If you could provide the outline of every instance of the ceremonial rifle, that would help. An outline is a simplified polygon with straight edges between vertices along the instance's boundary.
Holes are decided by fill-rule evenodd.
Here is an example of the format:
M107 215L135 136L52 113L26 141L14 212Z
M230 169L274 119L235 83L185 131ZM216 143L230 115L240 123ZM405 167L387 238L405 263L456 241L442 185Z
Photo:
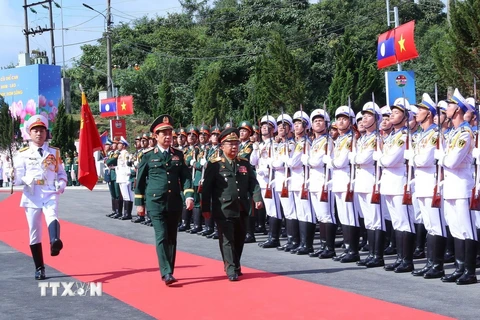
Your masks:
M284 164L284 171L285 169L284 176L285 176L282 187L281 193L281 197L283 198L287 198L289 194L288 186L287 183L289 176L289 171L286 162ZM284 146L285 154L288 158L289 156L289 147L287 143L287 135L285 135L285 139ZM282 126L284 126L284 116L283 108L281 109L282 115Z
M412 205L412 197L410 184L411 180L411 173L412 175L411 166L408 160L406 158L405 163L407 175L407 179L406 183L404 187L404 192L402 200L402 204L405 205ZM406 102L404 92L402 92L406 117L407 125L406 150L410 150L411 144L411 136L409 118L409 110L407 110Z
M470 210L474 210L479 211L480 209L480 197L477 186L479 186L480 182L480 163L478 163L475 158L475 184L472 190L472 193L470 201ZM478 117L479 111L476 94L476 77L474 77L474 92L475 116ZM478 150L479 144L479 135L478 126L479 122L477 117L477 129L475 133L475 148L477 148Z
M353 164L350 164L350 179L347 185L347 191L345 199L345 202L353 202L353 197L354 193L353 188L353 183L355 171L354 166ZM350 97L348 97L348 103L349 113L350 125L352 130L352 134L350 146L350 152L352 152L354 147L355 137L355 131L353 121L352 113L351 102Z
M306 200L308 199L308 190L307 185L309 178L309 169L307 165L304 165L303 169L304 171L304 180L302 186L301 195L301 199ZM307 128L305 128L304 131L304 144L303 153L305 156L308 143L308 137L306 132ZM303 117L303 107L301 103L300 105L300 110Z
M434 188L431 207L436 208L441 208L441 183L443 179L443 167L439 165L438 160L436 162L436 183ZM438 135L436 145L436 149L440 151L440 146L443 146L442 141L443 135L442 131L442 127L440 118L441 116L441 112L440 108L438 104L438 96L437 85L435 82L435 98L437 117L438 131Z
M330 172L325 163L324 168L324 181L320 197L320 201L323 202L328 202L328 186L330 178L329 175ZM328 158L329 155L330 147L330 137L328 132L329 124L326 120L326 102L324 102L323 107L325 124L327 132L326 138L327 140L325 144L325 154Z
M272 199L272 195L271 182L273 174L273 171L272 166L270 163L269 168L268 179L266 187L265 196L266 199ZM273 148L273 139L274 138L270 137L270 144L268 154L268 158L271 159L272 159L274 151ZM269 115L268 110L267 112L267 119L268 121Z
M372 204L380 204L381 200L380 188L379 183L380 185L380 177L381 173L380 166L378 162L379 161L375 161L375 183L374 183L372 192L371 201ZM378 115L375 109L375 97L373 91L372 93L372 108L374 109L375 123L376 130L375 135L375 151L379 152L380 148L380 139Z

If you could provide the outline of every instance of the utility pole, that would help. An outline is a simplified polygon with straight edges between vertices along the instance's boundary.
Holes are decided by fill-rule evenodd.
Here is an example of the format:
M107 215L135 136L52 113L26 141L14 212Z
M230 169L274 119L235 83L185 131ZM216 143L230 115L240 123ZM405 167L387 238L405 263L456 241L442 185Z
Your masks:
M51 52L52 60L51 64L54 65L56 65L55 51L54 38L54 34L53 15L52 4L52 0L50 0L48 1L49 5L49 10L50 28L51 47Z
M28 29L28 21L27 0L24 0L24 12L25 32L24 32L26 40L26 52L29 58L30 56L29 38Z
M395 28L399 26L399 20L398 7L394 7L393 9L394 17L394 24ZM391 24L390 15L392 12L391 10L390 12L390 4L389 0L386 0L387 16L387 25L390 27ZM397 69L398 71L402 71L402 67L400 63L397 63Z
M111 0L107 0L106 22L107 24L106 36L107 62L107 81L109 81L107 88L107 96L111 98L115 91L115 89L113 83L112 76L112 72L111 49L111 14Z

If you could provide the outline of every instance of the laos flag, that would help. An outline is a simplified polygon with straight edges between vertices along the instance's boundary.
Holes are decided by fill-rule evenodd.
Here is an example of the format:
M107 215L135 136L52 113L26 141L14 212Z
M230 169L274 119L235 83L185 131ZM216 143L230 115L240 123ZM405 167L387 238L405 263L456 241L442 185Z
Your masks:
M380 35L378 39L377 50L377 65L378 69L386 68L387 67L393 65L397 63L395 52L395 30L390 30Z

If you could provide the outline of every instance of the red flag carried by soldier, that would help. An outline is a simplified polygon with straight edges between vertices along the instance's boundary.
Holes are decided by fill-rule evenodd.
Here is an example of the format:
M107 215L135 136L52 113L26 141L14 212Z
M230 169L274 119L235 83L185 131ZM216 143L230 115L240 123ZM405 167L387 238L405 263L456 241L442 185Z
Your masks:
M102 145L99 133L91 111L86 98L85 94L82 89L81 126L80 124L79 147L79 158L78 181L83 185L92 191L98 180L96 165L93 153L98 150L102 150Z

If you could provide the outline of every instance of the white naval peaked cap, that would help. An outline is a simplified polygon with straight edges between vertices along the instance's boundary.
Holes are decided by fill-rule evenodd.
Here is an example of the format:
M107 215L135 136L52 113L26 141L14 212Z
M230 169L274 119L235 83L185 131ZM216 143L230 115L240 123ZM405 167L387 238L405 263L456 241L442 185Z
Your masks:
M462 111L465 113L469 111L475 112L473 111L475 111L474 107L470 105L460 93L458 89L459 88L455 88L453 96L446 102L456 104L462 109Z
M355 124L356 122L355 116L356 118L356 116L353 111L349 106L341 106L336 109L335 116L336 120L339 116L346 116L350 118L348 119L353 119L351 124Z
M330 122L330 118L328 114L329 113L324 112L324 110L322 109L316 109L314 110L313 110L310 116L310 120L312 124L314 119L315 118L319 116L324 118L323 119L327 122Z
M371 115L376 115L376 116L378 120L381 116L382 115L380 107L375 103L372 101L364 104L364 105L361 112L363 114L367 112L373 114Z
M474 109L475 109L475 99L472 97L467 98L465 99L468 104Z
M384 105L386 106L383 106L380 110L381 115L384 116L390 116L391 112L391 110L389 106L388 105Z
M260 123L263 124L268 124L272 126L274 132L277 132L277 124L274 117L270 115L266 115L262 117Z
M280 114L277 118L277 126L280 123L285 122L290 125L290 128L293 128L293 122L291 116L288 116L290 115L283 113L285 114Z
M356 119L357 122L363 118L363 114L360 110L356 115L355 119Z
M422 101L419 103L415 105L420 108L425 108L431 112L434 117L436 114L436 103L433 101L428 93L424 93L422 96Z
M309 129L310 129L311 125L310 119L308 115L308 114L303 111L296 111L293 117L293 122L295 122L297 120L301 120L301 121L306 123L306 128Z
M404 112L408 111L410 105L407 99L402 97L400 97L395 100L392 106L390 106L390 109L396 108L399 109Z
M439 107L441 112L446 113L446 110L448 106L448 103L446 101L442 100L438 102L438 107Z
M414 120L416 115L417 115L418 111L418 110L417 106L413 105L410 105L409 108L409 121L410 121Z
M121 135L120 142L127 147L129 147L129 144L127 140L122 136Z

